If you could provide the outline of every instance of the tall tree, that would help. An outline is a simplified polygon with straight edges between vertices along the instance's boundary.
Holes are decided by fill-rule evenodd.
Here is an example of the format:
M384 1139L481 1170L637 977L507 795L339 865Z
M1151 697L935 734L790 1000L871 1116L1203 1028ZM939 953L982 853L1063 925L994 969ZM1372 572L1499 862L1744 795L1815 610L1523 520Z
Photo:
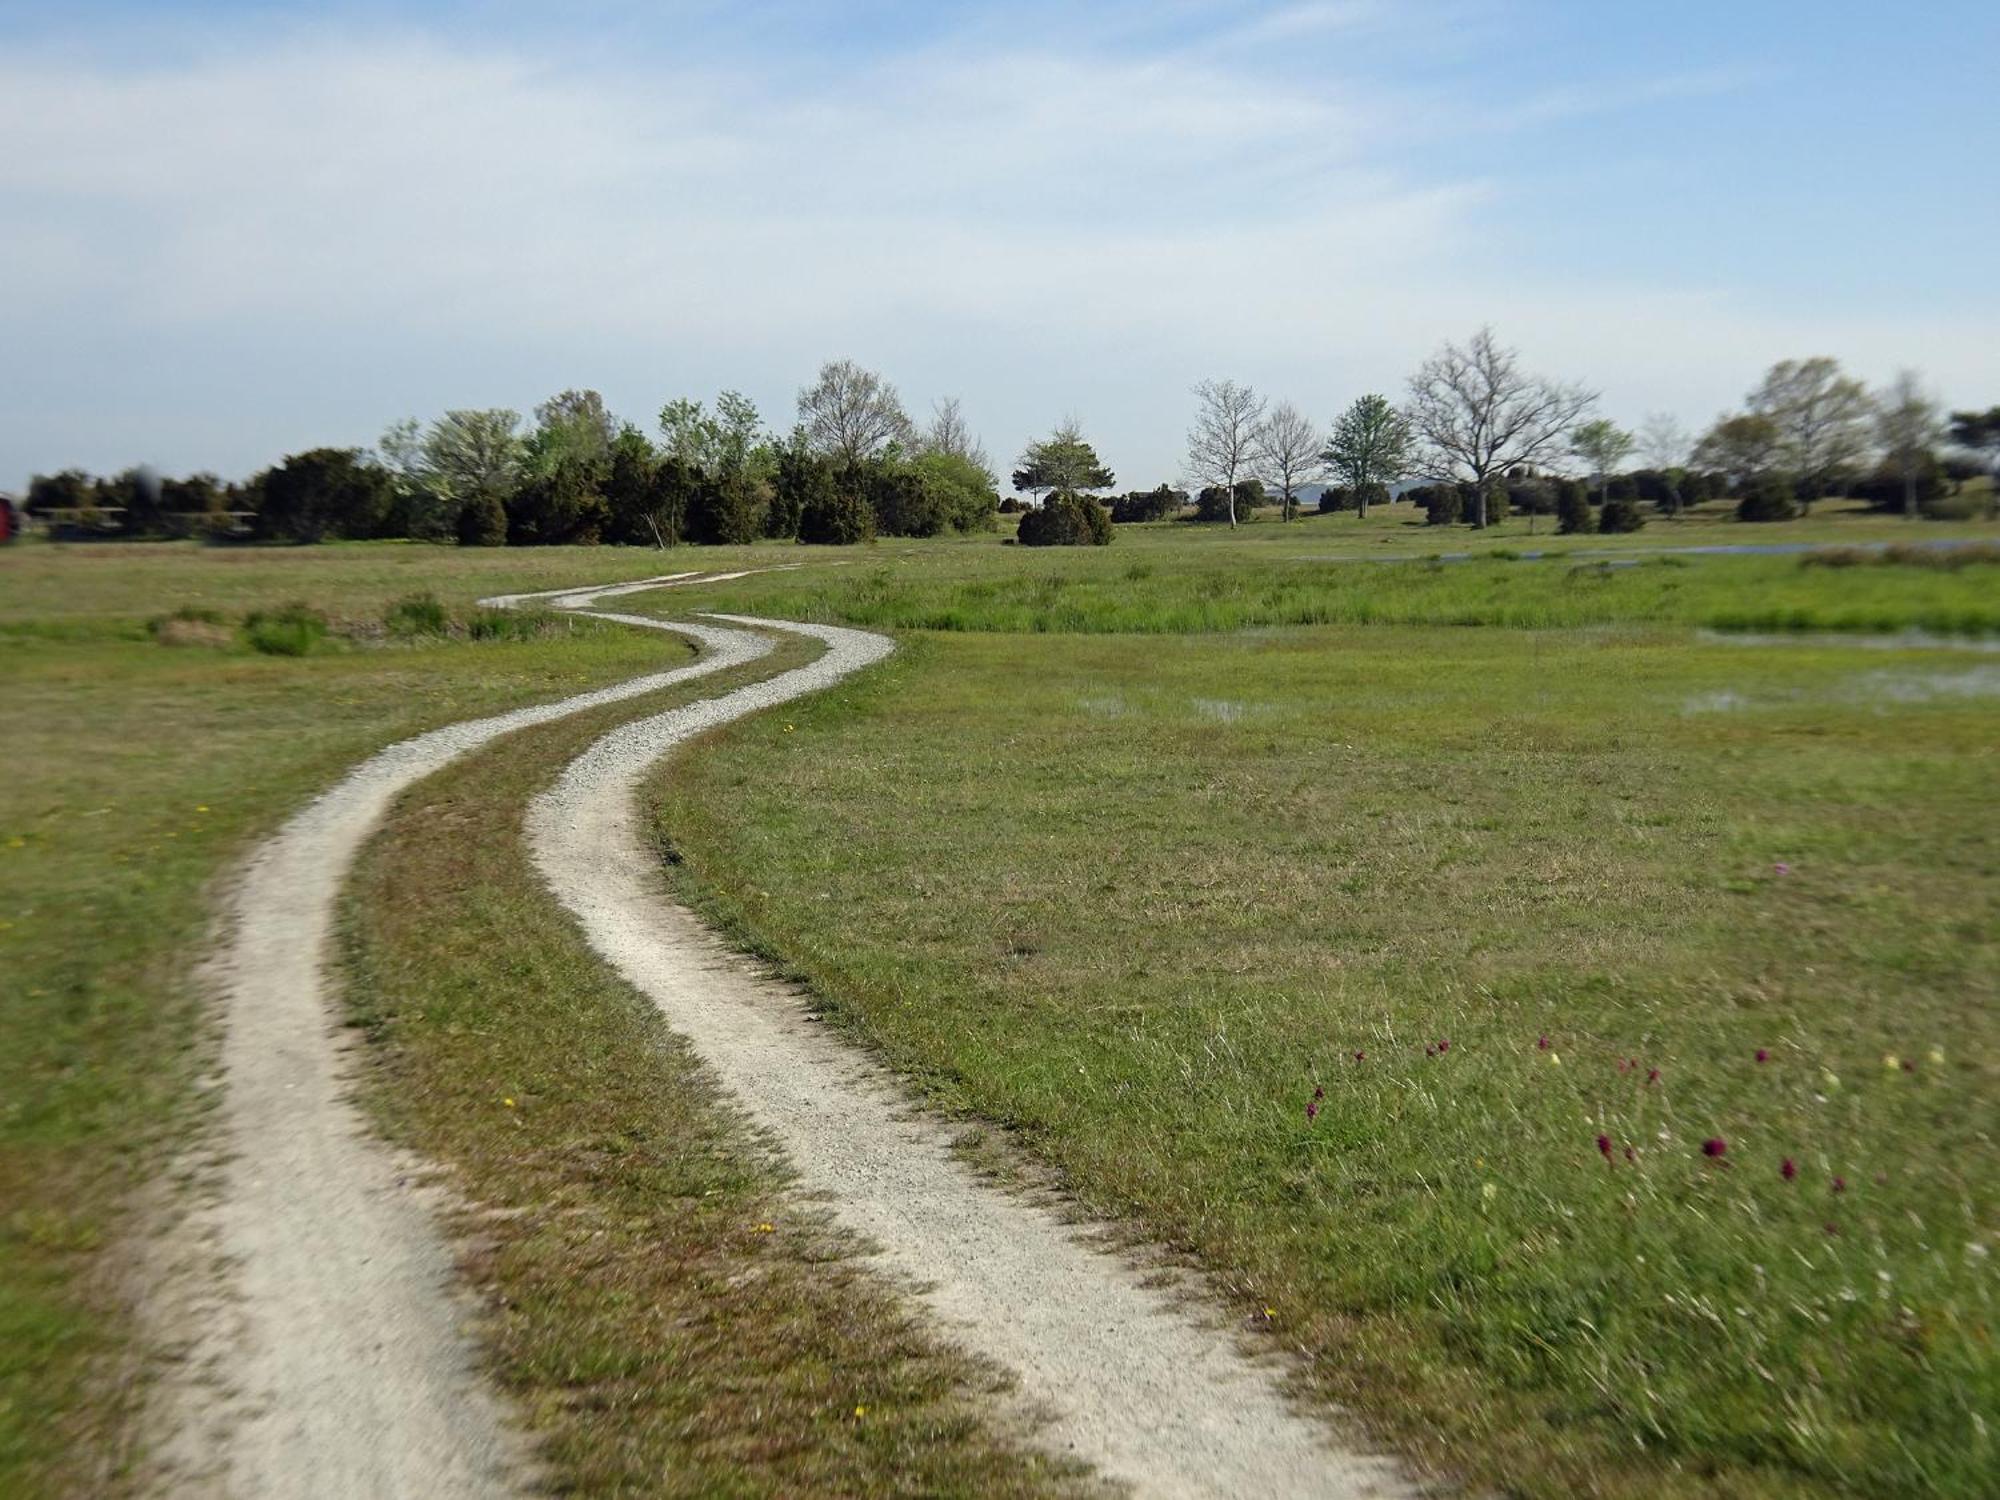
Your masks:
M1610 477L1629 456L1636 445L1635 436L1607 419L1600 418L1578 425L1570 436L1570 451L1587 464L1598 485L1600 504L1605 499Z
M360 450L323 448L292 455L263 476L258 528L261 536L313 543L326 538L363 538L372 535L391 502L393 487L388 473L366 459Z
M556 395L538 405L535 412L538 432L544 435L544 449L565 458L579 459L587 463L607 461L621 426L608 411L598 391L569 389Z
M1902 483L1905 517L1915 518L1918 510L1918 482L1935 460L1936 450L1946 431L1941 408L1915 370L1901 370L1876 405L1875 436L1884 453L1884 467Z
M520 414L510 409L450 410L432 423L424 438L423 461L440 493L456 508L475 500L506 499L520 481L526 449L519 433Z
M1782 440L1776 423L1767 416L1750 414L1721 415L1694 448L1694 462L1703 469L1721 472L1738 488L1776 473L1781 468Z
M390 530L395 534L428 541L443 540L452 535L454 519L438 478L431 469L424 430L415 417L392 423L378 440L377 451L382 466L390 476L394 494Z
M1257 454L1266 403L1253 389L1229 379L1203 381L1193 389L1198 403L1196 421L1188 436L1188 468L1191 481L1217 486L1226 492L1231 528L1238 524L1235 500L1236 485Z
M1598 394L1578 385L1562 384L1523 372L1516 351L1500 346L1489 327L1481 329L1464 347L1447 342L1410 378L1407 416L1422 445L1424 466L1433 478L1468 481L1474 488L1474 527L1487 525L1488 495L1511 468L1536 466L1559 452L1568 434L1596 403Z
M961 403L957 397L948 397L934 403L932 421L921 436L918 445L924 454L939 454L967 461L988 474L989 488L993 482L990 461L984 448L972 435L962 413Z
M1670 515L1677 514L1683 503L1683 483L1692 441L1680 420L1670 413L1656 412L1646 415L1637 433L1638 450L1643 461L1661 475L1666 497L1665 508Z
M1986 411L1961 411L1952 413L1948 433L1950 441L1955 445L1986 458L1992 471L1994 501L2000 501L2000 404Z
M726 389L718 398L712 415L701 401L682 397L666 404L658 415L665 455L715 478L740 473L752 467L752 456L760 442L761 419L753 402L741 393Z
M1748 413L1769 419L1777 431L1780 463L1798 481L1800 497L1809 512L1810 504L1853 475L1869 448L1873 405L1863 382L1845 375L1833 358L1816 357L1798 361L1787 360L1771 366L1760 386L1748 395Z
M1113 473L1103 465L1091 444L1083 438L1079 422L1073 416L1061 422L1048 438L1031 442L1023 452L1011 480L1015 491L1066 498L1112 486L1116 482Z
M1283 520L1290 521L1297 517L1296 489L1320 466L1320 456L1326 439L1308 417L1289 402L1281 402L1271 410L1258 431L1255 460L1263 479L1280 492Z
M1407 419L1381 394L1371 393L1356 399L1338 418L1321 458L1326 467L1342 485L1352 492L1360 519L1365 519L1369 502L1378 495L1387 500L1390 486L1409 476L1415 449L1415 435Z
M874 457L893 442L907 448L914 446L915 433L895 387L878 374L845 359L824 363L814 384L799 391L798 416L816 449L846 464L858 463Z

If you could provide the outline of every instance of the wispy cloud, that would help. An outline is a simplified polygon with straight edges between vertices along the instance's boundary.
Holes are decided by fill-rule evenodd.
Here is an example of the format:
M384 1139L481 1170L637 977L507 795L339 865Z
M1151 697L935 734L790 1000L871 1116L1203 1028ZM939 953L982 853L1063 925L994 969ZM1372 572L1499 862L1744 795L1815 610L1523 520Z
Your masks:
M743 385L779 417L818 359L845 352L887 366L917 400L960 392L997 453L1075 409L1133 479L1172 470L1192 379L1233 372L1323 410L1361 389L1389 387L1437 339L1494 319L1543 366L1583 378L1631 380L1629 403L1707 413L1738 390L1793 330L1718 287L1649 284L1561 265L1531 276L1492 253L1516 190L1502 173L1413 165L1443 134L1493 131L1743 86L1741 78L1690 72L1595 89L1488 91L1477 111L1413 105L1419 94L1332 49L1308 88L1291 83L1308 44L1410 25L1405 9L1360 1L1271 7L1103 7L1080 21L1006 27L994 12L842 57L725 45L683 21L627 57L397 25L272 31L141 60L20 46L0 61L0 342L24 354L0 366L0 471L72 461L249 466L294 441L366 440L394 415L490 401L524 406L562 384L592 383L634 415L681 391ZM1806 342L1871 358L1912 326L1820 327Z

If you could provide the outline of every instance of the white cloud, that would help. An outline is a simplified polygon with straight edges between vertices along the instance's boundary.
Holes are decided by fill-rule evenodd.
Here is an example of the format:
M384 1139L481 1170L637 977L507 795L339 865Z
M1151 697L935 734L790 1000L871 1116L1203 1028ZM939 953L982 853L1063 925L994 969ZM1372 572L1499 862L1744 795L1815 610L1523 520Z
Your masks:
M1332 78L1306 95L1263 88L1245 59L1181 52L1108 59L1087 51L944 44L819 76L689 61L584 69L404 34L291 40L137 70L45 55L0 62L0 333L22 352L0 365L0 474L73 462L247 468L303 441L363 441L403 412L496 401L523 407L561 385L593 383L634 416L683 391L745 386L782 422L794 389L823 357L845 353L884 365L920 407L938 392L959 392L998 457L1073 409L1133 483L1174 471L1192 381L1231 372L1326 412L1364 388L1388 388L1435 342L1492 320L1541 367L1605 383L1619 413L1669 405L1702 420L1778 354L1830 348L1874 375L1916 361L1952 389L1994 332L1822 320L1807 329L1708 291L1599 283L1580 273L1528 282L1487 261L1485 222L1506 207L1506 183L1420 179L1393 171L1401 117L1355 80ZM1361 22L1370 6L1308 5L1269 18L1278 34ZM105 379L106 355L145 376Z

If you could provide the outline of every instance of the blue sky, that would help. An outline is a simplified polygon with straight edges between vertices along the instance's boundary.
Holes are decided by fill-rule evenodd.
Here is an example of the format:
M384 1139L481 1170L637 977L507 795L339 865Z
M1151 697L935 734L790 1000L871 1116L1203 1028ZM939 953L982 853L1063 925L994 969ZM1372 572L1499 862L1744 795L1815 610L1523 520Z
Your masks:
M1365 390L1394 394L1428 350L1490 321L1535 369L1596 385L1621 421L1662 409L1702 426L1780 357L1831 353L1872 382L1914 366L1954 405L2000 403L2000 214L1992 187L2000 7L1966 0L1864 5L1828 0L1296 0L1292 3L696 4L136 4L0 2L0 488L66 464L246 473L304 445L370 443L390 420L462 406L530 406L556 389L587 384L644 425L669 397L742 388L781 426L820 360L847 355L884 370L917 413L953 394L1001 463L1067 413L1079 416L1125 484L1177 475L1195 380L1228 374L1325 418Z

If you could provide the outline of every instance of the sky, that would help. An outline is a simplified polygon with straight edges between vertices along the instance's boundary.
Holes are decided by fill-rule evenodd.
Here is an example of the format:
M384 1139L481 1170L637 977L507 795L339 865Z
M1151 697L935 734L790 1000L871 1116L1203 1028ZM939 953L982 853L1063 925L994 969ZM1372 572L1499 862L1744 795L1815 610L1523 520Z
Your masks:
M391 421L463 407L531 408L554 391L587 386L649 430L666 400L740 389L782 430L821 361L846 356L885 373L917 417L954 395L1002 471L1027 441L1074 415L1127 488L1178 477L1199 379L1229 376L1327 421L1360 393L1401 394L1410 371L1439 344L1490 324L1531 370L1600 389L1605 413L1629 425L1658 410L1701 428L1781 358L1831 354L1872 384L1911 366L1952 406L2000 404L2000 199L1992 190L2000 7L1985 0L1300 0L995 0L675 0L497 4L0 1L0 490L65 466L246 475L306 446L369 446Z

